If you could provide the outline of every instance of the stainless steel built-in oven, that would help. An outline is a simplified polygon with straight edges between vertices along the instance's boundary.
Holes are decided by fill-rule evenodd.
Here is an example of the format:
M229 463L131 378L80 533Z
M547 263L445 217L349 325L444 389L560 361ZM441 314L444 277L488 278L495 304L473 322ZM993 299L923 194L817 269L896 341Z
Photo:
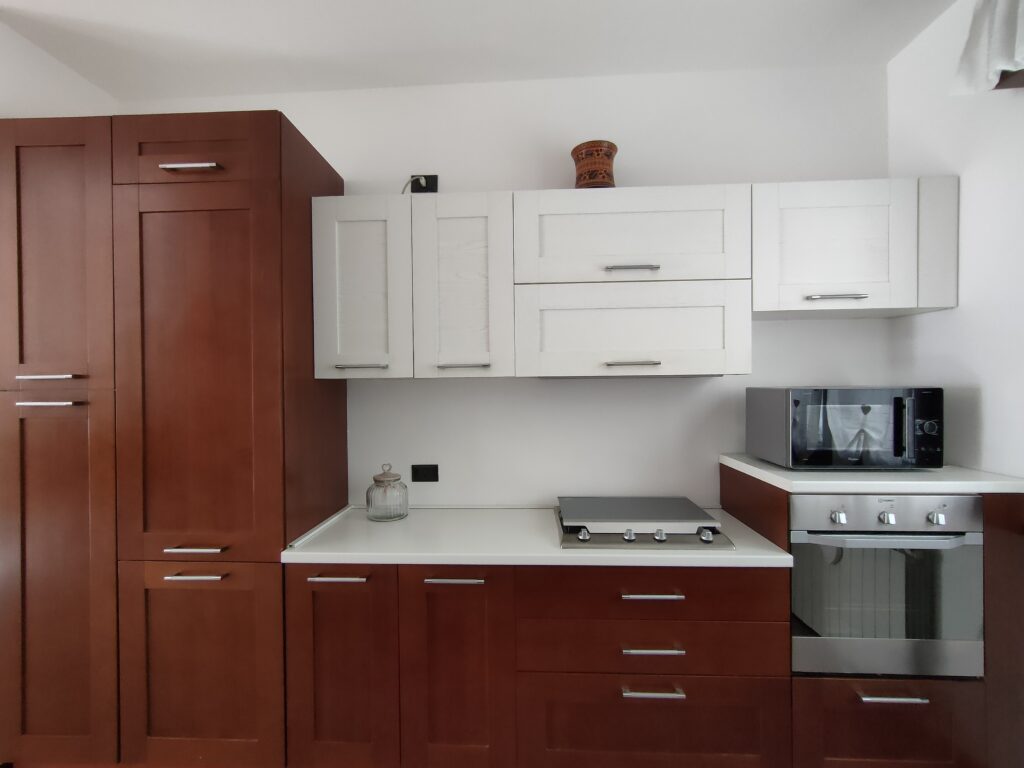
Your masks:
M977 496L793 495L790 502L791 548L794 560L792 576L793 672L819 673L982 677L984 669L983 622L983 541L981 499Z

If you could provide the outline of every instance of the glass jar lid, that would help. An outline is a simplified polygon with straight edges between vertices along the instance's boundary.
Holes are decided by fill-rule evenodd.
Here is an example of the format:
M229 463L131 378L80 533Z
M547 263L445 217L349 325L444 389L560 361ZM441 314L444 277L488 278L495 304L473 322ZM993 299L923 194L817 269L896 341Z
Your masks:
M386 463L382 465L382 472L373 476L374 483L379 486L389 485L401 480L401 475L398 474L391 471L393 465Z

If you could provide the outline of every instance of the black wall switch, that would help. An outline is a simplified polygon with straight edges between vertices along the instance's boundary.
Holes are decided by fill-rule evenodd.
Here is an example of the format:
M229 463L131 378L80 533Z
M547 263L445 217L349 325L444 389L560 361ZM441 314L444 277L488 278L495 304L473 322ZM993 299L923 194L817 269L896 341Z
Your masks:
M438 464L421 464L411 466L411 476L412 482L438 482Z
M438 193L438 175L417 174L411 177L411 184L410 191L413 193Z

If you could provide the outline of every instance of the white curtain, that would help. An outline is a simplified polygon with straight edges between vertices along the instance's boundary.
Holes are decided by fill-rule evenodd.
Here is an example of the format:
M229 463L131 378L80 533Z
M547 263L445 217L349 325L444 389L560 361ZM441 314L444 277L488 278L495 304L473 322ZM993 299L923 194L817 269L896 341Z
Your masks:
M978 92L992 89L998 82L1003 71L1014 71L1024 69L1024 0L977 0L967 41L960 62L956 80L956 91Z

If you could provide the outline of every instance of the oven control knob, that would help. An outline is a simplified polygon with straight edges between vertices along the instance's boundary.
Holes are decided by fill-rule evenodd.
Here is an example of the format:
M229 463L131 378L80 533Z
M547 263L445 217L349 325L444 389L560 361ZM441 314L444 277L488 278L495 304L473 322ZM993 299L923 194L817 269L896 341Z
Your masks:
M586 527L582 527L579 531L577 535L578 540L582 542L586 542L591 539L591 535L589 531Z
M708 528L702 528L700 531L700 540L704 543L712 543L714 538L714 533L712 529Z
M833 510L830 514L830 518L833 523L840 525L847 525L847 516L845 511L839 510Z
M636 535L633 529L628 528L623 532L623 537L624 541L628 542L632 542L636 541Z
M896 525L896 515L892 512L881 512L878 517L879 522L884 525Z
M940 526L946 526L946 517L944 513L936 511L928 512L927 520L931 525Z
M657 529L653 535L654 541L661 543L666 542L668 537L663 529Z

